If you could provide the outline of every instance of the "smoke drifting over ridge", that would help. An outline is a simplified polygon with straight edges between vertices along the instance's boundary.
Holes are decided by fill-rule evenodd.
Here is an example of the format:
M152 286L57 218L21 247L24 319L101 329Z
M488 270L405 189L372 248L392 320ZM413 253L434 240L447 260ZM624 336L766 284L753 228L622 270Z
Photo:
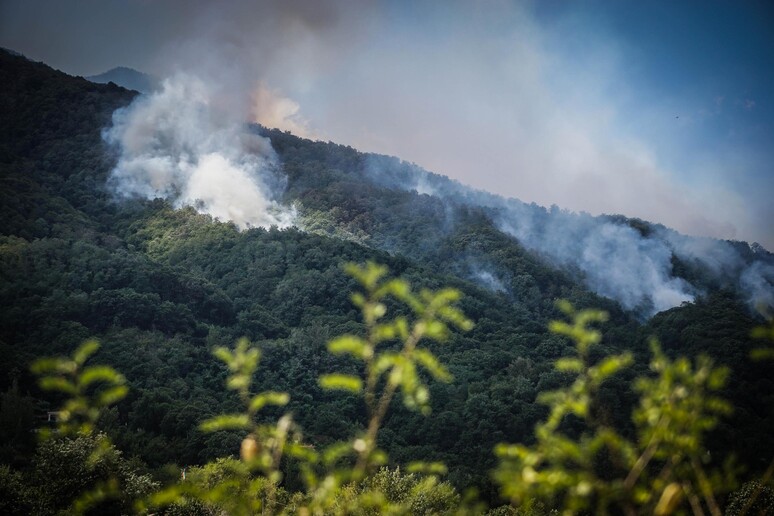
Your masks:
M575 273L596 293L616 300L625 308L648 317L686 302L693 302L709 285L734 290L755 310L769 310L774 309L774 256L758 245L687 236L662 226L638 221L632 224L622 217L596 216L564 210L554 206L549 209L470 188L448 178L430 173L412 164L379 155L368 155L364 174L379 185L440 197L455 204L484 207L500 230L514 237L524 247L541 255L557 266ZM675 260L694 270L700 279L696 280L679 277ZM492 285L488 278L494 278L490 265L485 278L474 271L470 277L493 290L503 290Z
M114 112L112 127L103 132L105 140L119 148L119 159L108 182L120 196L150 198L161 197L171 199L176 207L191 206L218 219L232 221L242 229L258 226L288 226L293 223L294 213L272 201L264 179L277 159L268 140L247 131L244 123L230 115L228 109L220 109L212 92L202 80L186 74L179 73L163 82L161 89L147 96L140 96L129 106Z
M174 0L158 7L164 15L174 19L171 29L145 58L152 71L165 79L160 89L137 99L130 106L115 113L112 127L104 131L104 139L119 149L119 160L108 181L120 196L161 197L171 199L175 206L192 206L219 219L232 221L241 228L276 225L284 228L295 221L295 210L279 206L272 199L279 189L268 178L276 179L276 157L269 141L249 132L247 123L256 122L307 136L314 135L299 112L299 105L267 81L266 77L281 76L294 83L303 83L307 73L329 66L343 44L338 30L342 25L355 26L348 0L322 5L282 0L268 0L257 5L250 0L236 0L225 5L196 0L192 2ZM129 15L146 16L154 10L137 4L121 7ZM346 35L351 43L353 32L349 30Z
M695 17L685 1L656 6L646 1L615 9L593 3L480 0L389 2L378 0L231 0L222 3L203 0L128 1L3 0L0 4L0 44L73 74L92 75L122 64L163 78L179 68L219 82L223 74L212 69L231 63L245 94L263 98L255 113L264 125L349 144L360 149L401 156L480 188L535 202L595 213L622 213L666 224L688 234L758 241L774 250L772 190L772 54L774 37L755 7L716 3Z

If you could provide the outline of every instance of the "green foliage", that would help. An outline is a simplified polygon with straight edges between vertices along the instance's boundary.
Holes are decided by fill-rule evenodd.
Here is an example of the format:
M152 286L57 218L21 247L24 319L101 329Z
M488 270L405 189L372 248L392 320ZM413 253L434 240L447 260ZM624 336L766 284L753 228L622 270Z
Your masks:
M85 366L85 362L100 348L96 341L86 341L76 349L70 359L52 358L45 358L35 361L31 368L32 372L39 376L39 385L44 390L58 392L69 397L57 413L58 424L56 429L59 434L72 435L81 434L86 435L92 432L103 409L116 403L126 396L128 391L125 378L110 366Z
M224 459L193 470L190 480L155 493L147 502L141 502L139 506L143 511L148 507L174 505L179 509L184 506L201 507L225 511L229 514L251 514L260 509L271 513L275 513L279 490L278 485L282 478L279 465L288 444L288 437L298 438L290 435L293 424L290 415L283 416L275 425L261 424L257 421L257 415L266 405L285 406L290 399L286 393L268 392L251 395L250 388L261 356L258 349L251 347L246 339L240 339L233 351L221 346L215 348L212 354L225 363L230 373L226 382L227 388L237 392L244 406L244 412L216 416L201 423L201 430L208 433L226 430L240 430L248 432L241 445L241 462Z
M430 350L419 346L425 339L443 342L450 336L450 325L468 331L473 325L454 304L460 297L459 292L449 289L437 291L423 290L415 294L406 280L386 279L387 267L370 262L362 266L347 264L346 271L359 282L363 291L352 294L352 302L360 309L365 328L365 337L349 334L332 339L327 348L333 355L348 355L363 365L362 377L338 373L321 376L320 383L323 388L363 394L369 418L365 431L347 443L336 443L329 446L318 456L313 453L297 454L307 462L301 466L311 501L306 508L314 513L327 510L338 512L343 508L330 504L339 497L335 493L344 486L355 498L346 502L347 511L353 511L354 505L385 509L380 503L385 495L360 484L370 471L386 462L387 454L377 447L377 435L394 395L400 391L405 407L425 414L429 413L429 390L418 372L421 365L437 380L449 381L451 377ZM416 464L411 469L431 475L423 485L429 489L435 482L435 475L446 470L442 464ZM399 316L392 319L386 319L389 302L398 302L410 311L413 317ZM341 466L341 460L354 453L355 466ZM324 475L315 474L314 463L329 469Z
M290 400L286 393L268 392L253 395L250 389L261 354L242 338L233 351L223 347L216 347L213 354L226 364L230 373L226 381L227 388L237 392L244 406L244 412L215 416L201 424L203 431L240 430L247 432L241 444L240 461L223 459L192 471L191 478L153 495L141 508L161 506L197 506L234 514L297 512L309 514L386 512L400 514L432 513L444 508L450 509L459 498L449 484L439 484L436 476L447 471L440 463L412 463L408 477L385 469L373 476L368 475L387 462L387 455L376 447L377 434L393 396L400 390L406 406L426 413L429 409L429 390L419 375L417 366L422 365L433 376L448 381L449 374L432 353L418 345L425 339L444 341L451 332L448 323L464 330L473 326L455 305L460 293L449 289L433 292L426 289L415 295L406 281L385 278L388 269L368 262L364 267L349 264L346 269L363 287L364 292L353 294L353 302L361 309L367 336L344 335L331 340L327 347L333 355L349 355L363 363L363 377L334 373L321 376L320 385L326 389L363 393L369 416L366 431L347 442L334 443L319 451L302 441L301 433L289 414L280 417L276 424L257 424L257 412L267 405L285 406ZM282 462L295 461L306 489L289 499L279 484L283 479ZM388 299L400 302L411 310L413 317L400 316L391 320L386 319ZM392 340L399 344L397 351L386 348Z
M126 379L109 366L99 365L86 366L86 363L99 348L99 344L94 340L84 342L67 358L45 358L35 361L31 367L32 372L38 376L41 389L65 395L65 399L58 411L55 429L40 429L41 442L33 459L35 513L53 513L64 509L73 514L84 514L90 511L127 512L131 507L132 501L149 493L158 487L149 476L138 473L135 467L125 460L106 435L94 432L96 424L104 410L127 395Z
M283 415L274 423L265 423L265 410L290 404L289 394L270 390L253 394L252 387L262 353L241 338L233 350L218 345L212 352L227 367L226 389L236 392L243 410L207 418L199 427L205 432L242 431L240 459L224 458L191 469L182 481L150 494L158 486L126 462L105 435L92 433L101 412L126 394L125 379L110 367L85 365L99 345L87 340L67 359L40 359L32 366L43 388L66 396L57 430L46 434L35 458L35 481L30 483L11 470L0 470L9 499L41 513L63 509L79 514L91 511L163 510L170 514L397 514L480 513L482 508L461 498L450 484L438 480L448 470L442 462L411 461L405 474L386 467L388 455L377 446L379 432L393 398L400 394L404 408L427 415L430 406L427 376L448 383L451 374L425 343L446 341L458 330L471 330L472 324L456 305L461 295L453 289L413 291L407 281L387 278L387 268L369 262L365 266L347 265L346 269L363 288L351 296L363 317L363 335L345 334L328 341L330 354L359 364L361 374L331 372L318 379L324 389L362 395L368 417L365 428L350 439L319 448L306 442L290 414ZM651 374L635 380L640 403L633 413L637 441L626 439L610 422L600 404L605 385L633 363L631 353L604 356L596 352L603 335L591 325L608 320L605 311L576 309L564 300L557 306L570 320L552 322L549 330L574 342L574 354L556 359L555 370L572 382L537 398L549 408L546 420L535 427L535 445L499 445L494 451L500 462L493 474L503 493L517 508L493 510L492 514L544 514L549 506L571 515L582 511L669 514L689 508L695 513L720 514L719 497L735 484L735 472L712 465L703 440L731 410L731 405L716 394L727 382L729 371L705 357L669 359L653 340ZM766 474L762 484L747 485L732 497L729 509L742 513L770 502ZM303 489L292 494L282 486L291 470L298 473Z
M746 514L753 515L765 515L774 514L774 488L766 485L757 480L753 480L745 483L737 490L732 493L725 511L726 516L741 516Z
M629 514L641 513L672 514L684 503L697 513L707 510L716 515L720 510L716 497L734 485L733 474L719 471L707 472L704 436L718 424L719 417L730 413L730 405L714 393L724 387L728 374L728 369L714 367L708 357L699 358L695 366L686 358L669 361L654 341L651 369L656 376L639 378L635 386L640 395L640 403L633 416L638 436L637 443L630 442L597 416L596 406L599 389L604 381L631 363L631 355L607 356L594 363L589 359L592 346L600 342L600 332L589 327L590 323L604 321L607 315L598 311L575 311L569 303L561 302L559 308L571 318L571 322L556 321L550 325L552 331L570 337L575 343L575 356L558 359L555 364L556 369L577 376L570 386L541 395L540 400L548 405L550 410L547 420L535 428L537 443L533 446L501 444L494 451L501 461L494 475L505 496L528 510L537 499L561 508L569 514L587 510L606 514L615 507ZM578 438L567 435L563 429L572 418L583 421L586 429Z
M753 329L752 334L752 338L763 339L774 342L774 317L770 317L766 325L759 326ZM758 348L751 350L751 357L755 360L761 360L774 359L774 346L770 346L768 347Z
M32 513L34 507L36 502L36 494L32 488L20 472L12 470L9 466L4 465L0 465L0 513L11 516L24 516Z
M614 429L596 419L593 409L594 397L602 383L622 368L630 364L632 359L628 354L607 357L597 364L591 364L590 349L602 339L600 332L589 327L591 323L606 321L606 314L599 311L575 311L568 302L560 302L559 308L572 318L571 322L555 321L549 326L553 332L570 337L575 343L575 356L559 359L555 364L556 370L577 375L573 384L566 388L542 394L538 400L548 405L550 411L547 420L535 428L537 443L532 447L521 445L499 445L494 451L501 461L495 473L495 479L502 487L502 494L518 505L525 505L528 510L534 501L541 499L565 508L570 513L593 508L598 512L606 512L621 490L620 482L610 482L600 474L595 465L604 453L613 453L624 462L624 468L634 460L634 449ZM569 415L583 420L592 432L583 434L578 441L560 432L560 426Z
M435 292L423 290L418 294L413 293L407 281L398 279L384 280L388 268L369 262L363 267L352 264L346 266L346 271L359 282L364 291L352 294L352 302L360 309L366 329L366 338L346 334L331 341L327 348L335 355L348 354L363 364L363 379L339 374L322 376L321 381L324 388L342 388L356 392L365 389L364 396L370 419L359 455L359 468L364 470L371 454L375 451L376 435L395 392L400 390L405 407L428 415L430 409L429 390L418 372L422 367L436 380L450 382L451 376L428 348L417 347L424 338L444 343L450 336L450 325L463 330L471 330L472 324L454 304L460 297L460 293L452 289L445 289ZM388 299L400 302L413 312L413 321L402 315L390 320L385 320ZM398 341L401 347L397 351L386 346L390 341ZM381 394L377 391L384 381Z
M33 398L28 395L22 395L19 390L18 379L15 378L10 388L0 395L0 463L12 464L17 463L22 464L34 448L34 410L35 406Z
M331 512L337 514L370 515L384 514L409 515L452 514L459 509L462 501L460 496L449 483L439 481L435 476L421 476L411 473L405 474L398 468L382 468L359 484L347 484L337 494Z
M647 372L645 336L657 334L668 357L707 355L733 369L724 394L737 410L705 440L712 468L733 452L754 472L763 472L774 449L774 389L768 364L747 362L753 346L748 328L756 324L736 297L724 293L698 265L673 259L674 273L706 288L708 295L639 323L610 301L586 291L572 274L560 271L497 229L495 212L395 188L414 179L412 166L397 159L364 155L349 147L300 139L279 131L256 129L269 138L280 159L279 174L288 183L283 202L297 204L304 229L242 231L189 209L176 210L163 200L115 203L105 185L114 160L99 137L115 109L127 104L135 95L119 88L91 83L0 51L0 219L0 363L2 459L24 468L33 455L31 422L34 412L47 409L46 400L72 397L61 390L40 392L31 376L14 374L42 355L64 354L91 336L98 337L113 366L124 373L133 390L91 424L88 413L73 418L107 431L122 450L157 467L170 461L189 466L235 452L249 429L277 417L283 391L290 397L285 408L305 431L305 444L293 453L319 456L311 470L320 480L337 467L349 468L359 457L353 443L364 436L370 415L362 400L368 389L364 355L370 332L348 303L353 283L340 273L340 262L380 261L421 290L450 284L465 294L458 306L478 324L468 333L449 331L448 345L440 346L428 338L414 349L409 366L399 363L402 342L397 337L377 344L375 353L388 353L377 387L382 394L394 367L414 371L394 393L409 404L392 402L376 441L395 465L415 462L420 471L439 473L435 460L446 463L449 481L458 487L478 486L486 502L501 503L485 472L496 465L490 451L496 442L533 443L533 425L551 414L535 401L541 393L563 388L578 369L575 353L562 336L545 332L548 321L557 315L552 300L565 296L577 306L599 306L611 315L602 341L590 346L589 364L606 374L601 357L629 350L636 359L631 366L601 383L586 410L594 422L619 429L631 444L638 435L628 417L638 398L630 380ZM262 374L252 379L250 391L276 394L240 399L239 389L223 390L224 370L208 361L209 349L245 336L260 345ZM298 459L286 449L279 466L289 490L305 490ZM410 306L390 294L383 303L393 319L417 317ZM360 378L361 392L323 390L318 377L332 373L351 389ZM496 292L469 281L481 267L493 273L503 286ZM569 411L558 428L568 439L579 436L582 418ZM237 425L244 429L203 433L196 426L220 412L237 417L212 421L212 429ZM84 390L88 404L109 386L100 381ZM71 390L73 378L48 380L50 388ZM348 337L326 351L332 336L342 334ZM668 458L652 458L642 476ZM331 445L348 434L356 437L338 447ZM428 328L428 337L440 336L438 325ZM643 233L648 226L623 220ZM432 399L433 417L421 417L430 405ZM244 375L231 386L244 388Z
M140 473L132 463L123 458L122 453L113 446L104 434L82 434L75 436L59 436L43 441L39 447L34 458L34 481L35 513L48 514L65 511L70 514L99 513L128 513L132 511L134 500L145 496L158 489L158 485L147 475Z

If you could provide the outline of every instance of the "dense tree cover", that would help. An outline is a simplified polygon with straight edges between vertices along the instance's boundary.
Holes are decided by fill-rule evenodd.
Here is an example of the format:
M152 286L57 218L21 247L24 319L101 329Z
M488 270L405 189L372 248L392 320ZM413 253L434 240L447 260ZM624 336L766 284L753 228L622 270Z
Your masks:
M487 508L469 491L463 499L450 484L438 480L447 471L444 463L413 461L408 466L409 475L383 467L389 460L376 439L393 398L402 398L405 408L429 416L431 397L419 368L441 383L452 380L447 369L426 346L431 340L441 344L451 336L450 326L466 331L473 326L456 305L461 293L453 289L414 291L406 280L385 278L388 268L369 262L363 267L349 263L346 268L362 287L351 299L361 312L365 335L343 334L328 341L327 351L336 356L346 356L363 366L358 374L327 373L317 379L322 388L362 396L367 409L367 428L328 445L309 443L290 412L273 421L257 416L268 407L288 405L289 394L276 391L254 392L252 383L262 353L242 338L233 349L219 345L212 353L228 366L227 389L238 392L242 410L209 418L199 426L206 433L229 429L243 432L239 459L223 457L191 469L162 488L121 459L107 436L94 434L94 425L104 408L126 396L125 378L111 367L85 364L100 345L90 340L78 347L71 357L39 358L32 366L41 388L65 395L55 432L42 432L41 456L32 470L21 473L5 468L0 470L8 510L48 513L56 509L40 501L49 499L74 514L134 511L173 514L480 514ZM774 471L773 458L762 477L731 493L738 485L739 471L727 463L722 468L708 459L705 437L732 408L719 394L728 379L728 367L715 366L708 357L669 359L653 341L652 376L639 376L634 384L640 399L633 416L638 439L628 440L605 414L599 396L602 386L634 360L631 352L595 358L591 352L601 342L601 333L592 325L607 319L608 313L597 310L578 311L563 299L556 304L570 319L551 321L550 332L568 337L575 345L573 354L554 360L554 370L571 375L572 384L539 394L538 401L549 406L547 419L535 427L536 445L500 443L494 450L500 461L493 476L503 496L512 502L486 513L543 515L549 506L570 515L593 508L596 513L653 514L722 514L722 506L735 515L768 510L771 500L768 484ZM390 315L387 300L409 309L407 315ZM754 337L773 338L773 326L755 328ZM770 358L772 347L756 348L756 360ZM52 464L68 472L62 476L46 475ZM37 493L40 477L49 492Z
M105 415L101 424L121 451L157 469L171 462L185 467L237 451L240 439L232 433L204 434L196 427L201 420L236 408L239 400L222 389L225 371L210 359L211 349L245 336L261 345L264 355L256 389L286 391L292 396L288 408L313 442L328 444L360 427L366 409L361 402L323 391L315 379L323 372L353 366L324 352L327 341L335 335L365 331L348 296L354 284L341 269L342 262L376 260L419 287L453 286L463 292L462 309L477 324L470 333L453 332L447 345L432 349L455 377L452 383L430 385L434 416L427 419L396 404L385 420L379 443L396 465L413 460L442 460L449 466L449 482L458 487L479 486L486 498L497 498L488 473L496 464L491 451L498 442L531 442L534 425L546 414L546 407L535 403L538 393L565 385L569 378L551 367L552 361L573 351L567 340L546 331L548 321L558 316L553 300L565 297L579 307L601 307L612 314L597 354L632 350L635 365L609 381L600 393L611 419L626 425L635 399L628 380L646 370L649 355L645 340L651 333L660 336L669 355L707 353L732 369L728 395L737 410L709 440L714 460L735 451L750 468L764 468L763 460L774 453L774 386L764 367L749 363L749 330L756 322L734 295L717 291L691 305L675 308L642 323L613 303L586 290L571 273L558 270L497 229L486 210L380 184L369 175L367 156L348 147L300 139L284 132L255 128L271 140L288 181L281 200L297 203L300 228L242 230L189 209L175 210L165 201L115 201L105 184L113 159L99 136L114 109L130 102L134 94L111 85L96 85L0 51L0 352L0 435L9 436L0 449L3 462L17 465L27 462L33 449L28 430L42 422L46 408L60 401L36 390L27 367L38 356L69 353L79 342L96 335L104 346L99 358L123 372L130 387L129 396ZM676 264L692 274L702 273L688 264Z

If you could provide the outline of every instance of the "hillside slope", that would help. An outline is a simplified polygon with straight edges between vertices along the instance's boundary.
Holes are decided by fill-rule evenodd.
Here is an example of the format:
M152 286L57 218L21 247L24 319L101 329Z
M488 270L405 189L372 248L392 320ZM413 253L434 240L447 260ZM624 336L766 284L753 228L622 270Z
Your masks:
M156 467L166 463L191 464L237 450L237 435L204 435L197 430L197 422L235 406L237 400L222 389L225 372L210 355L211 348L247 335L265 351L256 387L290 392L290 407L313 442L326 443L363 424L363 406L351 397L321 391L315 378L333 365L324 344L337 334L362 330L348 296L353 285L340 268L345 261L377 260L419 286L453 285L464 292L463 308L477 327L435 350L456 378L453 383L432 385L433 417L426 419L395 404L381 442L398 464L411 458L447 461L451 480L458 486L478 485L487 490L494 443L527 441L545 409L534 402L538 393L567 380L551 368L552 361L568 351L568 342L545 331L547 322L558 315L553 300L566 297L580 307L599 306L612 312L599 353L625 348L634 350L639 361L605 389L611 417L626 424L632 398L626 380L644 371L647 357L645 338L652 333L662 336L669 353L709 353L735 369L729 394L739 409L714 439L718 459L735 450L750 464L774 451L768 436L774 431L772 387L766 370L747 361L749 328L756 323L736 291L711 288L694 303L664 312L646 322L587 288L583 273L528 247L505 231L496 218L498 207L427 195L373 178L373 157L343 146L300 139L286 133L256 128L271 141L287 183L279 201L298 206L300 228L238 230L236 226L198 213L192 208L176 209L166 200L117 200L105 184L117 157L100 137L114 110L131 102L135 94L114 86L94 84L0 51L0 217L0 376L5 390L16 378L22 390L32 393L38 411L54 401L35 389L27 371L33 357L69 352L82 340L95 335L104 345L97 359L121 369L131 384L130 395L102 422L122 449ZM13 433L4 427L0 460L23 464L31 448L30 433Z

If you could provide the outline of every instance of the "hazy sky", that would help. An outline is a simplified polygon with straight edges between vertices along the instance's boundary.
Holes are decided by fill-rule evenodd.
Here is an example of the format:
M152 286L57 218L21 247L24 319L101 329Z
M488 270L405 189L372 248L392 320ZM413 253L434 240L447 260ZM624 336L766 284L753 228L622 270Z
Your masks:
M367 2L148 0L0 0L0 44L72 74L90 75L122 64L163 77L181 69L218 86L224 104L244 116L308 136L396 156L482 189L536 203L597 213L621 213L662 223L689 234L758 241L774 251L774 9L762 1L529 1Z

